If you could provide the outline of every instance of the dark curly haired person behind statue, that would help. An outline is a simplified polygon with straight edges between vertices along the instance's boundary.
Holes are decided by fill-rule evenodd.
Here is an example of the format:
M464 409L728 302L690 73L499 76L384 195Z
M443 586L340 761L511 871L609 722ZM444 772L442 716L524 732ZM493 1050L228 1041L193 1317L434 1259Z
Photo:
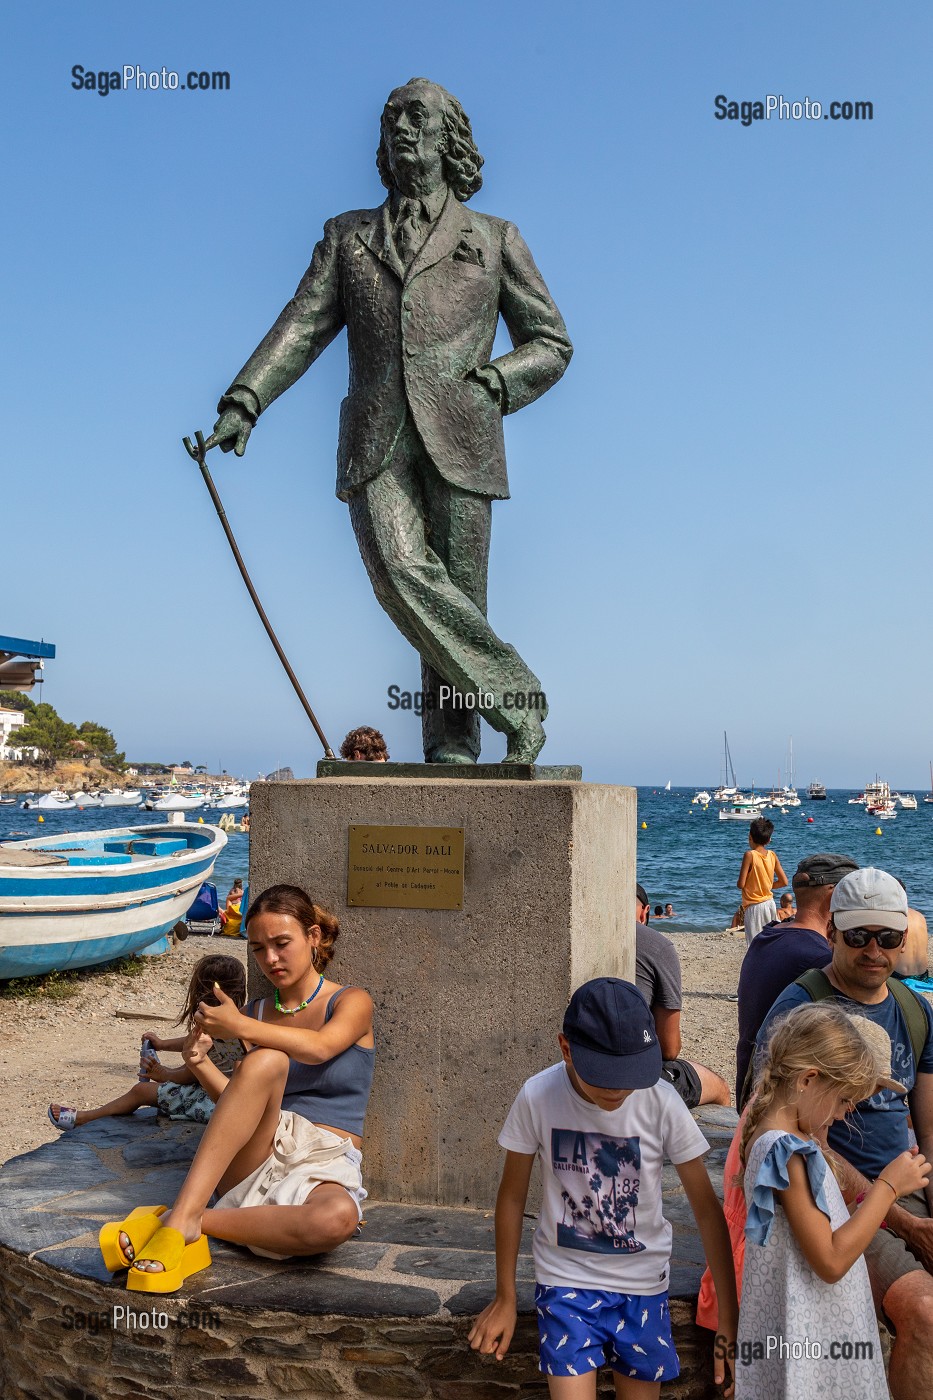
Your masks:
M427 762L475 763L480 753L480 714L507 738L506 762L533 762L543 745L545 708L518 708L512 697L543 694L541 684L510 644L499 639L487 621L487 577L492 501L509 497L501 418L536 400L560 378L573 352L565 325L517 228L502 219L465 209L465 202L481 188L481 160L462 106L439 85L414 78L391 94L383 111L377 167L390 196L378 209L351 211L329 220L295 295L223 397L210 443L241 456L259 415L303 374L345 325L348 333L349 390L340 411L337 495L348 503L359 547L379 602L422 658L423 716L424 751ZM509 332L514 349L495 360L490 359L500 314ZM480 707L440 703L440 686L484 699Z

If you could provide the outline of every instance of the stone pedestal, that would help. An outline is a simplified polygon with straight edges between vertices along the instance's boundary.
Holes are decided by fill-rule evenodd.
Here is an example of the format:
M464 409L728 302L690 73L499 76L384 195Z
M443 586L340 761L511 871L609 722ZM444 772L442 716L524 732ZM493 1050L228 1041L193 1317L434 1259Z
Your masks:
M376 1005L377 1069L366 1129L364 1172L370 1193L383 1201L492 1207L502 1160L495 1138L520 1083L558 1058L556 1038L571 991L593 976L634 976L635 792L629 788L572 782L378 778L368 776L253 785L251 792L250 894L280 882L296 883L342 919L333 972L339 981L367 987ZM463 827L465 834L464 908L458 911L347 907L348 827L352 825ZM252 967L252 993L269 991Z

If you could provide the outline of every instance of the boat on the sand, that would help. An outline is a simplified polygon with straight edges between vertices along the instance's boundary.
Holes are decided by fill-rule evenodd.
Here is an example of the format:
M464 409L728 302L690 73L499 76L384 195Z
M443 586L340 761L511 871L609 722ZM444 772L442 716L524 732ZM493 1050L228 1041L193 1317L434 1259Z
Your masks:
M169 931L184 918L201 884L208 879L227 838L218 828L205 824L162 824L0 842L0 979L40 975L56 970L86 967L142 951L167 951Z

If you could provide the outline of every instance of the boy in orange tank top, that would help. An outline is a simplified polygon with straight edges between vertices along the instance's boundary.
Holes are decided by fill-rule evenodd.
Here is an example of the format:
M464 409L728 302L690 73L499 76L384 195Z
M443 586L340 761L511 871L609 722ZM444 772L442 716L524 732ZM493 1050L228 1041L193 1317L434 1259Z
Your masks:
M741 890L746 941L747 947L762 928L777 917L773 894L774 888L789 884L776 852L767 849L774 829L773 823L768 818L758 817L750 823L748 843L749 850L744 854L736 886Z

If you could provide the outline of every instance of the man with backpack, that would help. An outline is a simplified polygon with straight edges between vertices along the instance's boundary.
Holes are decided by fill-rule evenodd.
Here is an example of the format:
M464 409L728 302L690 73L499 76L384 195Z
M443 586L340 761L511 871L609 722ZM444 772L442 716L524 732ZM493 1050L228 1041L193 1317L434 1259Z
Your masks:
M780 994L762 1025L756 1045L763 1047L776 1020L801 1004L832 996L851 1014L860 1014L882 1027L891 1041L892 1075L908 1087L907 1100L888 1089L881 1090L828 1130L828 1142L841 1164L844 1190L856 1208L869 1184L899 1152L908 1150L911 1125L921 1152L929 1156L933 1146L933 1013L927 1002L892 976L906 935L909 914L905 890L893 876L874 868L863 868L843 877L832 892L828 935L833 957L824 969L811 968ZM933 1393L933 1180L923 1191L892 1205L883 1224L865 1254L876 1305L897 1335L890 1360L889 1383L894 1400Z
M822 852L803 857L791 880L798 907L792 920L768 924L752 941L743 959L738 986L738 1039L736 1051L736 1104L741 1112L752 1088L749 1070L758 1034L776 999L802 973L811 967L822 967L831 961L832 949L827 937L832 893L839 881L858 868L857 863L846 855Z

